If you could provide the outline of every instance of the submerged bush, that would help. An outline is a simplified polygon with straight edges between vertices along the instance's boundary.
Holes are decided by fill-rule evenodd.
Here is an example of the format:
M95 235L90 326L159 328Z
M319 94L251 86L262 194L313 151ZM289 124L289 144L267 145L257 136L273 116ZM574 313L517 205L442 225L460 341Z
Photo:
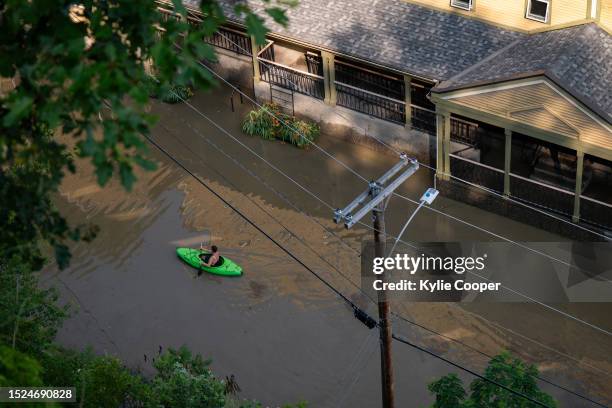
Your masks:
M249 112L246 117L243 123L242 129L247 135L258 136L264 139L269 140L278 139L294 145L300 148L307 148L309 144L317 139L320 133L319 125L301 120L281 112L279 106L275 104L268 103L259 109Z
M178 85L171 85L166 91L162 91L160 98L163 102L174 104L188 99L194 95L193 91L190 86Z

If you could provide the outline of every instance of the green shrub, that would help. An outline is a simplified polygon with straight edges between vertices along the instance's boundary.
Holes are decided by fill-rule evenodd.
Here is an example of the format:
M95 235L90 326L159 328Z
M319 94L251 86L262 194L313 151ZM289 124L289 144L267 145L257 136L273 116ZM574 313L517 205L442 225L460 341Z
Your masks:
M172 84L165 86L160 85L153 77L148 76L145 84L147 92L151 98L156 98L160 99L164 102L173 104L181 102L190 98L194 95L192 88L188 86Z
M281 126L280 132L280 138L285 141L294 145L300 148L308 148L311 143L312 142L316 141L320 133L319 126L315 123L308 122L294 118L290 118L290 120L286 122L288 126Z
M267 140L273 140L276 136L276 128L275 119L268 113L267 109L273 112L274 106L270 105L265 105L263 108L249 112L243 123L242 129L247 135L260 137Z
M278 139L294 145L300 148L306 148L319 137L320 131L318 124L303 121L281 112L278 105L268 103L258 109L248 113L243 123L242 129L247 135L260 137L267 140Z
M181 102L188 99L193 96L193 90L189 86L179 85L172 85L164 92L163 90L161 93L161 101L172 104Z

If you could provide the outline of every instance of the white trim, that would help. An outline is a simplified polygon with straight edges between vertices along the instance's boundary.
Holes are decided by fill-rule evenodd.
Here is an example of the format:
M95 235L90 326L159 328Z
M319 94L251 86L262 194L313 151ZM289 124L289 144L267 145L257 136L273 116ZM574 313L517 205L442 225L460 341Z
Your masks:
M473 6L473 0L451 0L450 3L451 7L457 8L468 11L471 11ZM463 4L461 4L467 1L468 4L467 7Z
M590 15L592 19L596 19L597 17L597 9L598 3L597 5L597 0L592 0L591 2L591 6Z
M505 84L485 89L478 89L461 92L453 93L445 97L440 98L444 100L449 100L492 92L506 90L543 83L575 107L609 132L612 133L612 128L596 116L576 102L573 97L568 96L565 92L559 89L556 85L552 84L546 79L537 79L533 80L520 80L509 84Z
M525 18L536 21L544 23L548 23L549 21L551 4L551 0L528 0L527 4L527 8ZM537 1L541 3L546 3L546 16L545 14L543 21L540 15L534 14L531 13L531 9L532 3L533 1Z
M442 99L447 100L482 94L485 93L504 90L512 89L520 87L538 84L546 82L542 79L537 79L533 80L517 83L508 83L493 87L485 89L476 89L460 92L462 91L456 92L458 93L453 92L446 96L442 96Z

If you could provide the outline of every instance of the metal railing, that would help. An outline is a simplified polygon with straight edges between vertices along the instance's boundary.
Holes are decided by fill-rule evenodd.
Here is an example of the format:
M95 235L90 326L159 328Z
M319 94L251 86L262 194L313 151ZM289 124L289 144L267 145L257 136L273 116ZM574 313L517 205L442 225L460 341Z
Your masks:
M374 117L393 122L405 124L405 102L361 89L341 82L335 81L337 97L337 105L361 112Z
M582 195L580 197L580 217L582 221L596 225L612 231L612 205L586 196Z
M280 64L258 56L261 80L276 85L307 95L320 99L324 99L325 95L324 86L324 81L323 77Z
M226 28L221 28L211 36L204 38L204 41L214 46L234 52L242 55L251 56L251 39L244 33Z
M430 134L435 135L436 133L436 115L435 111L419 106L412 104L411 107L411 117L412 127Z
M404 99L405 86L403 78L397 78L354 65L343 61L335 60L335 78L337 82L380 95L400 100Z
M534 180L512 173L510 173L510 195L514 198L524 202L572 218L574 206L574 193L561 188L557 187Z
M462 179L471 183L479 185L499 193L502 194L504 190L504 171L454 154L450 154L450 158L451 174L456 177Z
M450 125L451 123L451 130L450 132L451 140L455 141L474 147L477 143L477 138L478 124L461 119L457 118L451 118Z

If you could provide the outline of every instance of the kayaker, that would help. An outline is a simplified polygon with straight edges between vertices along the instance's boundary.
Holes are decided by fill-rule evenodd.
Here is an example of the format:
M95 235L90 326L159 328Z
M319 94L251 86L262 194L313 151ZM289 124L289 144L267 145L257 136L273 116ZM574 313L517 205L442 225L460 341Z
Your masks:
M220 255L217 246L213 245L212 247L211 245L211 254L202 254L201 253L200 258L202 262L202 266L208 267L215 266L218 261L219 261Z

